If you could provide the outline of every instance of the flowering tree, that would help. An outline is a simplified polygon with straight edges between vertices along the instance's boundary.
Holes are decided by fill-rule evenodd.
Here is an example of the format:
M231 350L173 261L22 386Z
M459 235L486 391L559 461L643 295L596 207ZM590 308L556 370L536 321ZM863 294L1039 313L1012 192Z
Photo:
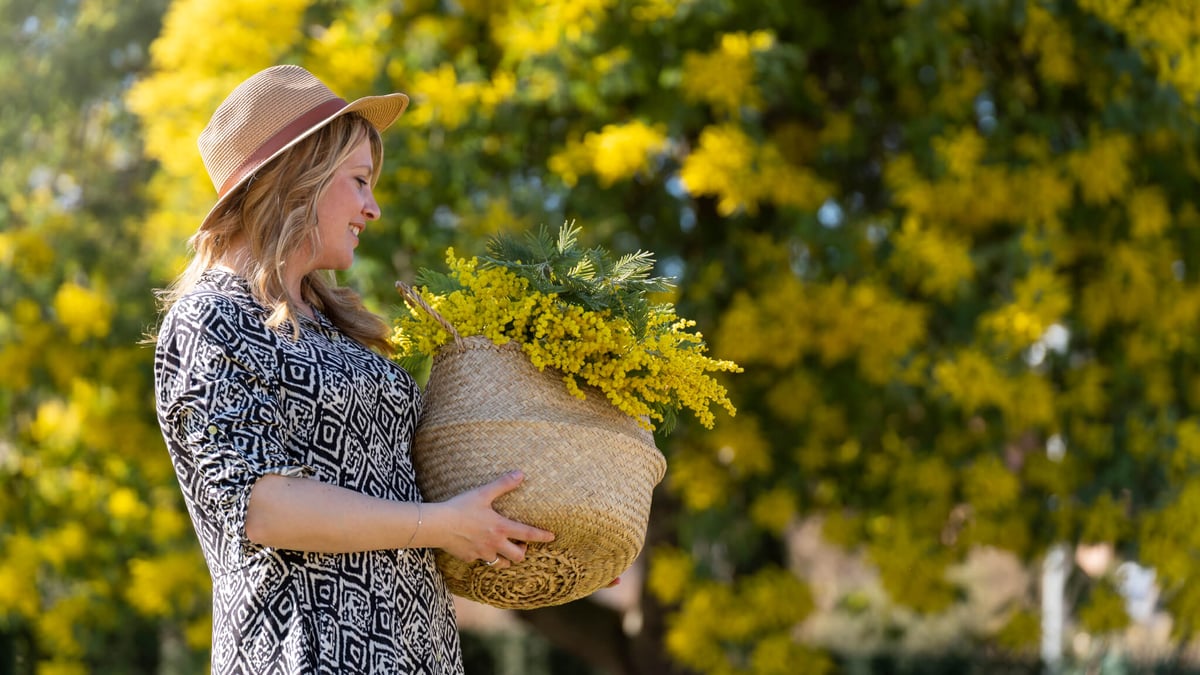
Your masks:
M0 672L78 673L153 667L158 655L144 644L182 642L185 634L207 635L207 577L165 455L151 408L149 350L139 342L154 312L149 261L142 254L144 201L140 187L153 171L141 157L136 121L122 103L127 81L148 64L144 52L158 28L165 3L0 2L3 111L0 123L0 293Z
M175 0L152 50L154 69L126 99L144 126L146 150L161 168L145 189L157 208L131 226L159 284L177 269L183 241L213 200L193 142L218 99L247 75L279 61L301 62L348 97L400 88L415 97L410 111L387 137L388 161L379 192L385 217L367 230L350 281L384 314L398 304L390 284L440 260L446 245L475 254L490 235L578 218L587 235L615 250L653 249L663 273L677 276L679 313L696 319L714 354L747 368L727 383L739 413L707 431L686 423L660 444L669 456L668 478L653 515L641 632L626 640L611 615L586 602L526 617L617 671L665 672L664 656L678 669L715 673L829 672L836 655L797 638L795 629L813 610L813 593L789 560L787 542L800 519L819 518L826 539L862 553L874 566L892 602L931 617L951 611L963 591L946 571L979 547L996 547L1034 564L1054 545L1101 544L1154 569L1179 640L1194 636L1200 603L1192 558L1200 510L1200 423L1194 336L1199 319L1194 101L1200 87L1200 19L1188 3L1068 0L794 2L698 0L528 0L435 2ZM115 329L95 327L98 315L121 316L137 295L111 275L62 273L51 286L27 266L55 256L37 244L42 220L6 215L0 274L25 279L34 302L5 304L3 361L59 378L32 399L10 394L5 471L35 459L70 479L69 463L48 448L113 449L61 422L91 410L113 439L126 440L130 389L88 387L86 349L39 357L36 324L54 316L86 346ZM170 480L151 434L137 426L143 443L119 483L142 518L177 518ZM57 529L6 516L20 509L5 496L5 522L27 523L0 535L0 574L21 575L31 559L68 585L86 577L49 559ZM1106 634L1128 623L1111 567L1082 580L1075 615L1083 629ZM1020 649L1036 643L1037 619L1031 597L1007 610L998 625L959 643ZM187 595L168 586L109 595L151 619L197 620ZM169 529L121 573L136 581L138 569L197 570L199 555L172 566L178 531ZM0 617L27 617L56 604L49 589L6 596L0 583ZM112 452L88 453L87 482L109 475ZM79 504L72 487L62 499L31 492L30 504ZM70 307L102 307L108 297L112 313L71 314ZM119 512L116 483L96 490Z

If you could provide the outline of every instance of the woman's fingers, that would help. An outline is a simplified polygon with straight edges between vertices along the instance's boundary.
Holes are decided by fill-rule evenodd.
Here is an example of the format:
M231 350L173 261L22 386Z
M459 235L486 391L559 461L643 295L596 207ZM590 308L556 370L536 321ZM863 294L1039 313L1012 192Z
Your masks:
M528 546L525 542L516 542L510 541L499 551L493 560L483 560L484 564L495 569L503 569L523 561L526 555Z
M555 539L554 533L510 519L494 510L492 503L495 499L516 489L524 479L522 471L512 471L501 476L491 482L461 494L444 503L451 516L448 523L448 540L440 547L464 562L477 561L499 568L507 567L511 563L524 560L527 547L525 542L549 542ZM504 560L494 560L498 555Z
M514 490L521 485L524 479L523 471L516 470L507 473L480 488L480 492L488 502L489 505L500 497ZM508 539L519 541L549 542L554 540L554 533L515 521L509 520L510 525L505 533ZM523 550L521 555L523 559Z
M518 469L507 473L501 476L489 483L479 488L484 497L488 500L489 504L505 494L514 490L524 481L524 473Z
M507 560L510 563L515 564L524 561L527 553L528 544L522 541L515 541L509 540L503 544L498 551L501 561Z
M509 539L523 542L540 542L545 543L554 541L555 536L552 532L531 526L519 523L515 521L510 521L514 526L513 530L508 536Z
M512 563L502 555L498 555L492 560L487 560L481 559L481 562L485 565L494 569L503 569Z
M527 543L518 541L519 542L510 542L511 546L506 548L509 550L502 551L503 556L510 560L513 563L517 563L521 562L525 559L527 547Z

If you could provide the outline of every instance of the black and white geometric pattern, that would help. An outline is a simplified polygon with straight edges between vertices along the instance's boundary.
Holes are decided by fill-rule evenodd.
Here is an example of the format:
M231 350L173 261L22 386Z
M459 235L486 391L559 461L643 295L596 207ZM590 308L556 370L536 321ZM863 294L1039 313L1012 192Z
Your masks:
M378 497L405 502L421 501L409 452L419 413L420 392L408 373L341 333L320 313L315 321L301 318L301 338L293 341L290 325L273 331L265 326L266 310L253 299L243 278L213 269L164 316L156 348L155 375L158 419L213 581L212 671L216 674L286 674L313 673L432 674L464 672L452 601L429 549L380 550L347 554L323 554L262 547L246 539L244 524L250 489L266 473L304 476Z

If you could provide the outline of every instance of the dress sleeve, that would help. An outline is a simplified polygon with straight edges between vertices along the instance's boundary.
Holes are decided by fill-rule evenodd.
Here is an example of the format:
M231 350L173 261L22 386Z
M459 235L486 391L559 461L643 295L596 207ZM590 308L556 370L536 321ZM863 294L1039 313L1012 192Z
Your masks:
M186 499L199 525L219 530L245 544L245 520L251 489L259 478L268 473L297 476L312 475L314 469L301 463L300 454L286 445L279 394L279 360L275 336L258 318L221 294L203 294L182 299L165 317L156 348L155 371L157 414Z

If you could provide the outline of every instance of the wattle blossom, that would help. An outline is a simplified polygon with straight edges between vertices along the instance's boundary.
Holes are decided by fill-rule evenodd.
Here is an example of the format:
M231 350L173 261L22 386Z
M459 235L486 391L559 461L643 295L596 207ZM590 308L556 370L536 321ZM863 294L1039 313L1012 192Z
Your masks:
M463 336L481 335L500 345L514 340L539 370L550 369L560 374L569 393L584 399L586 387L600 391L616 408L635 418L646 428L660 428L676 410L690 409L704 427L711 428L716 420L711 406L717 405L733 415L736 411L723 386L711 374L742 371L736 363L709 357L701 334L692 330L696 322L678 317L669 305L655 305L643 328L608 309L588 309L568 301L558 293L544 293L533 288L527 279L504 267L484 264L479 258L458 258L452 249L447 253L448 277L460 288L443 294L426 288L418 289L424 300ZM397 319L393 339L400 360L433 355L453 338L426 312L414 311Z

